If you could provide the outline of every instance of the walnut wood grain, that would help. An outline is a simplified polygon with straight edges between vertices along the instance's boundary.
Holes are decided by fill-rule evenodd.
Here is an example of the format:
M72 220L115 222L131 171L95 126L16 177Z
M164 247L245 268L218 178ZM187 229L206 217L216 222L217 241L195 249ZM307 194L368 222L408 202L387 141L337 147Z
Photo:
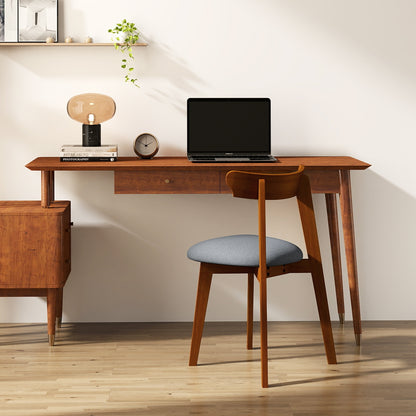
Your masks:
M114 171L115 194L135 194L139 193L150 194L174 194L201 193L206 194L212 193L214 194L219 192L219 176L218 172L207 170L198 170L194 171L179 169L172 170L158 169L150 169L146 171L141 171L139 175L134 171Z
M325 193L327 212L328 224L332 259L334 278L339 319L341 324L344 324L345 314L345 310L343 289L340 245L338 221L336 194Z
M50 170L42 170L41 173L41 204L43 208L48 208L53 200L51 193L53 180L52 179Z
M119 157L117 161L113 162L60 162L59 157L38 157L26 165L28 169L37 171L80 170L94 171L105 170L109 171L126 170L140 171L152 168L162 168L168 170L173 169L194 170L211 170L218 171L222 169L228 170L232 169L241 170L242 168L252 170L262 168L276 170L274 169L296 168L300 165L304 166L306 170L312 169L323 170L337 170L341 169L352 170L362 170L367 169L370 165L357 159L345 156L316 156L314 157L279 157L277 163L192 163L185 157L158 157L148 160L131 157Z
M334 364L337 362L327 298L318 237L313 205L312 197L310 189L309 181L306 175L302 175L297 197L304 237L311 269L312 278L318 310L327 359L328 364Z
M0 296L46 296L48 305L48 332L51 346L54 342L56 317L62 317L62 289L70 272L70 201L59 201L51 202L48 209L42 208L40 201L0 201Z
M70 204L68 201L53 202L48 210L41 208L39 201L20 201L19 205L11 201L2 201L0 205L0 248L0 288L39 288L58 287L65 281L67 268L63 267L69 255L69 250L65 254L62 250L63 245L69 247L69 234L65 232L65 228L69 228L69 215L65 216L67 224L63 225L63 217Z
M253 349L253 316L254 294L254 273L248 273L247 280L247 323L246 325L247 339L246 343L249 350Z
M361 318L359 297L358 276L356 254L355 236L354 229L353 213L351 187L350 174L349 170L341 170L341 186L340 201L341 215L343 226L344 241L347 265L352 311L355 335L357 345L359 345L361 341L361 335L362 331L361 324Z
M199 278L195 310L190 354L189 363L190 366L196 366L198 358L202 336L209 295L212 279L212 273L204 263L201 263L200 268Z
M49 288L47 291L47 307L48 327L48 331L49 345L53 346L55 341L56 318L56 306L58 294L58 289L54 288Z
M303 165L310 182L312 192L329 194L340 193L341 209L343 216L343 232L348 242L346 247L348 272L352 304L354 325L357 339L361 333L361 327L358 294L358 280L355 256L355 246L352 214L351 192L349 182L349 171L354 170L364 170L372 165L348 156L296 156L292 157L278 157L277 163L193 163L184 157L158 157L148 160L139 159L134 157L121 157L115 162L60 162L59 157L40 157L25 165L29 169L42 172L42 206L47 208L54 199L54 171L113 171L115 176L115 193L181 193L185 194L200 193L230 193L225 181L226 174L231 170L242 170L254 172L277 173ZM145 176L148 180L140 179Z
M193 366L197 365L212 277L213 273L248 273L247 318L247 348L252 349L253 311L253 277L255 273L259 284L260 308L260 344L261 366L261 387L268 387L268 338L267 315L267 278L276 275L287 273L311 273L328 364L333 364L337 363L327 298L311 191L308 177L303 172L303 166L301 166L291 173L278 174L256 173L234 170L227 173L226 182L230 187L234 197L258 200L258 217L259 263L257 267L247 267L236 265L226 265L211 263L201 263L191 343L189 365ZM297 198L302 227L308 255L305 259L286 265L267 267L266 258L266 207L265 200L270 199L287 199L295 196Z

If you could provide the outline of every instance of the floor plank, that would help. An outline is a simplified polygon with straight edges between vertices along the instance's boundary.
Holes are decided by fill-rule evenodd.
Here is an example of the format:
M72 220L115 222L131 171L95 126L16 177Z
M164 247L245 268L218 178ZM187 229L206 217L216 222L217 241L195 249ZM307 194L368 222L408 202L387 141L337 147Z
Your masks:
M416 321L365 322L361 347L356 347L351 324L347 323L344 328L334 323L334 335L339 364L327 366L319 325L315 322L274 322L269 324L269 373L270 389L260 388L260 357L258 330L254 339L256 348L248 352L245 348L245 323L207 323L202 342L198 367L187 367L191 329L190 323L123 323L65 324L58 330L55 347L48 347L46 324L0 324L0 415L11 416L63 416L92 415L96 416L165 415L274 415L291 416L337 415L353 416L360 415L395 416L416 415Z

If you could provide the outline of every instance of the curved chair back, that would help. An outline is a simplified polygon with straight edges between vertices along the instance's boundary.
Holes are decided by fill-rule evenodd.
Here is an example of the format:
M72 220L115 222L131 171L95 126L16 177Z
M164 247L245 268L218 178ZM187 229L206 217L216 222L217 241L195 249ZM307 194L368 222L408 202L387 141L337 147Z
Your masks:
M234 197L250 199L259 199L259 182L262 178L265 183L265 200L275 200L291 198L297 195L299 186L300 179L305 168L301 165L296 171L281 173L268 174L266 173L257 173L238 171L231 171L226 174L226 183L231 189Z
M308 176L303 173L304 167L300 165L296 171L274 174L231 171L226 175L226 182L230 187L234 197L258 200L258 249L259 258L258 266L248 267L211 262L201 262L191 348L189 365L197 365L198 357L212 277L213 273L248 273L248 293L247 348L252 349L253 315L253 283L255 274L259 283L260 313L261 366L262 382L263 387L268 387L267 320L267 278L288 273L311 273L317 302L328 363L336 363L336 356L333 339L323 273L311 191ZM308 256L304 258L285 265L267 266L266 257L266 200L278 200L296 197Z

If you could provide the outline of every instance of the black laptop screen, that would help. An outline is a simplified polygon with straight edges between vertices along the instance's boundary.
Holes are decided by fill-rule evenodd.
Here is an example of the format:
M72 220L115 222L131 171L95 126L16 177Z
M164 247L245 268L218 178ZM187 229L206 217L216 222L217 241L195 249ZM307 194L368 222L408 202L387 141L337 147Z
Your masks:
M188 153L192 154L203 153L219 154L224 153L270 153L271 116L270 105L270 99L266 98L189 98L187 104L187 141Z

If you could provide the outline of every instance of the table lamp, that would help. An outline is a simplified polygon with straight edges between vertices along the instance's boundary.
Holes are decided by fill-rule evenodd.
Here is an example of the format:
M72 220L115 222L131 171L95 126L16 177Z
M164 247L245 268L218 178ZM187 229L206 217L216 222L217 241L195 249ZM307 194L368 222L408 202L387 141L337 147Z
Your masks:
M68 115L75 120L82 123L82 146L101 146L101 123L110 119L114 116L116 107L114 100L110 97L102 94L92 93L87 93L72 97L68 102L67 107Z

